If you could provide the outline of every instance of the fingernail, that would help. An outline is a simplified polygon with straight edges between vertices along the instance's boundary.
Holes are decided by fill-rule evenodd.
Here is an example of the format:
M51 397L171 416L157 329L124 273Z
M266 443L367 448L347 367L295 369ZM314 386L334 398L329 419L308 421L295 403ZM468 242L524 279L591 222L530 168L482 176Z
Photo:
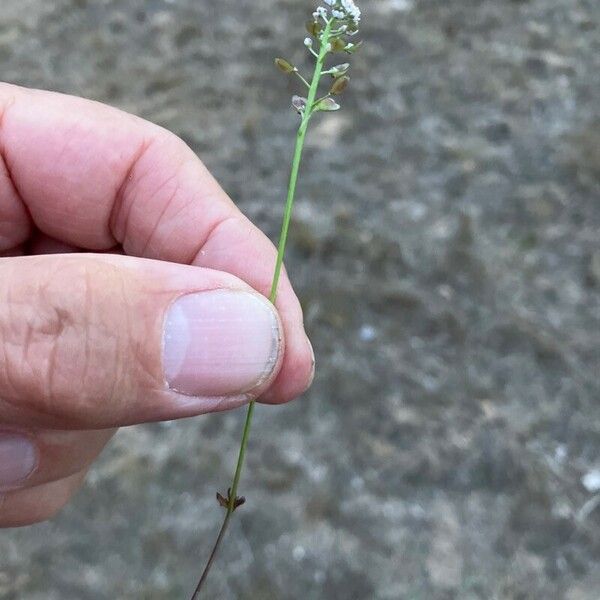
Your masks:
M170 307L165 319L163 353L163 366L166 380L170 388L186 395L211 397L243 394L264 383L272 373L278 361L281 339L280 325L275 310L267 300L248 292L222 289L185 295L177 299Z
M37 454L36 449L31 441L26 437L18 434L8 433L0 433L0 487L5 488L15 486L29 477L35 469L37 461Z

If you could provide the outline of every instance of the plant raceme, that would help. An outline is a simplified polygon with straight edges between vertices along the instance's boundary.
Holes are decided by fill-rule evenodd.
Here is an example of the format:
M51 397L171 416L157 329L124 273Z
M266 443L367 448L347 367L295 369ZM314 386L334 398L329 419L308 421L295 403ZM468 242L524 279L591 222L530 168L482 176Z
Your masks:
M335 111L341 109L337 99L347 88L350 80L348 73L351 64L345 62L326 67L330 55L345 53L352 56L363 43L350 41L359 33L361 12L353 0L323 0L325 6L319 6L312 14L312 19L305 24L309 35L304 41L305 46L314 59L314 66L311 78L304 77L296 66L282 58L275 58L275 64L283 73L296 76L306 89L306 96L295 95L292 99L292 106L300 118L293 157L276 261L269 298L271 302L275 303L287 242L303 149L309 122L315 113ZM236 496L244 461L255 405L252 401L248 407L235 471L232 483L226 495L217 492L217 501L225 510L225 517L209 558L192 598L198 600L226 531L233 512L245 502L245 498ZM323 95L317 95L323 78L330 78L329 90Z
M325 0L327 7L320 6L313 14L313 19L307 23L306 28L310 36L305 38L304 45L315 58L317 63L311 82L301 74L298 68L283 58L274 59L276 65L283 73L296 75L308 90L308 97L294 96L292 100L292 106L307 122L314 112L339 110L340 106L332 97L341 94L347 87L350 79L347 74L350 66L347 62L324 69L324 62L328 55L343 52L353 55L360 47L362 42L354 43L348 39L358 34L361 12L352 0ZM317 99L311 97L311 91L317 88L322 77L329 74L334 80L327 94Z

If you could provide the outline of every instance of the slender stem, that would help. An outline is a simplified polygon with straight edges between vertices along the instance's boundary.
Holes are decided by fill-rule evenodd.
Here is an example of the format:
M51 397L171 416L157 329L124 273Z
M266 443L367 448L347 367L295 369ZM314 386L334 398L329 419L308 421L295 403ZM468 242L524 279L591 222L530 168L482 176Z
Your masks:
M199 581L192 597L192 600L195 600L200 597L200 592L204 583L208 576L210 570L228 526L232 512L227 511L216 541L214 545L211 553L204 570Z
M302 81L307 88L310 88L310 84L296 69L293 73Z
M305 138L309 122L313 109L325 58L328 52L327 48L331 24L328 24L324 31L316 64L306 103L306 109L304 113L298 130L287 195L282 226L278 246L278 251L274 274L269 299L274 303L276 299L276 294L284 258L292 212L299 170Z
M276 300L279 281L283 264L291 219L302 153L309 122L312 115L316 97L325 59L328 53L328 43L331 31L331 21L324 30L312 80L310 84L306 106L297 134L282 225L279 239L277 256L269 299L274 305ZM244 462L255 405L253 400L248 406L235 472L230 490L226 512L222 525L208 561L191 600L198 600L203 587L225 534L231 517L236 507L237 491Z

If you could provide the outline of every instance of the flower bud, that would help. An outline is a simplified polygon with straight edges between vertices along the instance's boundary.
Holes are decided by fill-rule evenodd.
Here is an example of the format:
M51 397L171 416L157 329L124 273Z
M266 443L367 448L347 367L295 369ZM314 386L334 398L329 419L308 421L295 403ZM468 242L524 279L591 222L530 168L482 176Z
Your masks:
M312 47L313 43L312 39L310 37L306 37L304 41L304 45L309 48Z
M333 84L331 88L329 93L334 95L338 95L343 93L347 87L350 80L350 78L344 75L336 79Z
M296 68L286 60L282 58L276 58L275 63L278 69L284 73L288 74L296 71Z
M292 99L292 105L295 110L300 114L304 111L306 107L307 100L306 98L295 95Z
M362 40L354 44L349 42L345 48L345 52L349 54L353 54L357 52L362 46L363 45L363 41Z

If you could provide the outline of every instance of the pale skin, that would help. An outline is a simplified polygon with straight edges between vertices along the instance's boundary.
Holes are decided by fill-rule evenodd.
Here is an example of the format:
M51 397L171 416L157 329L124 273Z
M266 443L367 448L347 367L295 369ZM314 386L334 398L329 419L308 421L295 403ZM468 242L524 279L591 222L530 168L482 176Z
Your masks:
M314 374L314 357L304 329L301 307L285 273L281 277L274 318L279 338L276 355L264 377L241 394L214 394L200 398L174 390L165 381L162 339L165 314L174 301L187 294L219 290L268 295L277 253L271 241L240 212L194 153L176 136L153 124L105 105L74 97L0 84L0 385L0 433L28 437L35 449L35 469L23 480L0 488L0 527L27 525L50 518L70 500L93 462L119 426L187 417L236 407L256 398L271 405L286 402L306 391Z

